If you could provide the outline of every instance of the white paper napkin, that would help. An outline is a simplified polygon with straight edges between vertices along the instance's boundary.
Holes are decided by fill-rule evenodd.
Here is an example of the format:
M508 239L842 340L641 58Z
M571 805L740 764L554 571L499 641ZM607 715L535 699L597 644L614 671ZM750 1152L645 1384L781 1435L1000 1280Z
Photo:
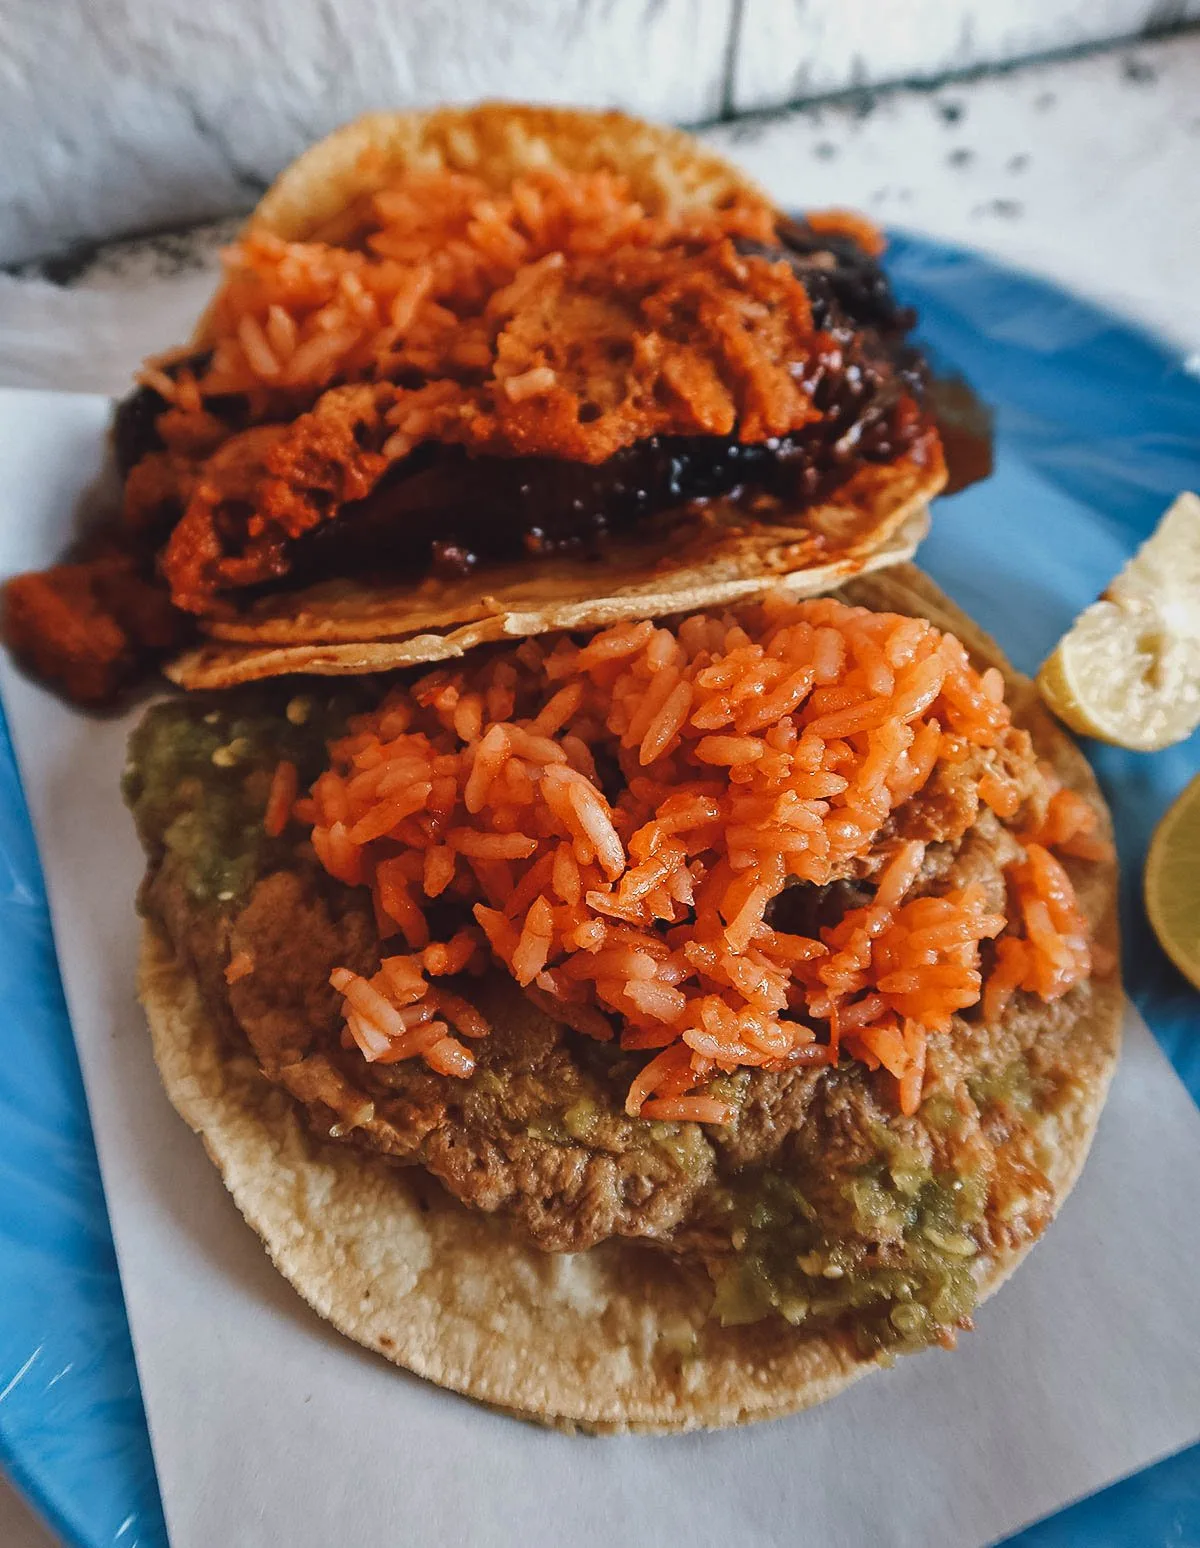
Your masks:
M59 955L91 1110L169 1527L175 1548L322 1548L331 1543L520 1545L765 1544L976 1548L1200 1437L1200 1349L1194 1313L1199 1276L1200 1114L1135 1012L1128 1015L1126 1052L1085 1175L1047 1238L950 1356L936 1352L900 1362L827 1405L792 1419L690 1438L570 1438L498 1416L414 1379L341 1339L312 1315L276 1273L160 1088L133 988L140 851L117 792L130 720L100 721L72 713L0 661L0 681L47 874ZM71 528L77 502L103 469L104 400L17 392L0 394L0 575L49 560Z

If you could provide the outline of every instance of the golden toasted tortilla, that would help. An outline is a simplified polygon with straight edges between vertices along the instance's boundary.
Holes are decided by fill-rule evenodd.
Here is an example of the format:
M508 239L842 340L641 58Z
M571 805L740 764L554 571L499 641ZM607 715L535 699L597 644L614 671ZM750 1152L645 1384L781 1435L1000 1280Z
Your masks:
M677 529L661 539L612 544L600 561L564 558L494 567L460 581L372 584L340 581L288 593L251 606L235 617L203 621L202 629L222 646L201 645L168 667L168 675L187 688L217 687L298 671L340 676L445 659L479 643L566 627L591 627L731 602L754 594L765 582L784 582L796 596L819 594L860 573L911 558L928 525L926 507L947 481L940 453L924 462L907 455L890 464L865 467L826 504L803 511L795 524L750 524L733 509L698 530ZM746 176L683 133L622 115L495 103L427 112L368 115L331 134L284 171L249 219L247 233L268 232L286 239L351 244L359 238L370 197L402 172L467 171L500 190L530 170L618 171L651 213L717 204L737 190L762 194ZM197 346L209 343L207 315L194 335Z
M739 192L763 193L749 177L685 132L618 113L499 102L409 112L382 112L365 115L339 128L305 152L278 176L248 220L247 233L265 231L289 241L321 241L344 246L355 240L370 197L403 174L453 171L473 175L497 190L506 189L516 177L536 171L556 173L617 172L626 179L634 196L651 213L678 214L692 207L711 207ZM202 323L196 342L206 341Z
M613 547L600 565L584 560L557 560L534 566L510 565L462 580L369 588L356 582L338 581L260 603L239 619L212 623L212 640L188 651L164 668L169 677L187 689L213 689L286 674L349 675L377 672L453 658L480 644L565 629L597 629L623 621L736 603L778 586L797 598L819 594L856 575L866 574L910 559L929 526L923 493L905 493L898 478L892 493L904 502L901 527L882 546L861 554L857 549L803 571L788 569L788 556L804 545L791 542L770 545L764 534L729 536L699 553L659 554L666 567L656 570L644 545Z
M349 1337L440 1385L544 1423L595 1430L688 1430L777 1416L822 1401L874 1367L842 1337L808 1333L775 1319L744 1327L722 1327L708 1316L713 1290L703 1269L683 1270L659 1251L621 1240L572 1256L546 1254L517 1240L504 1221L466 1209L419 1169L401 1169L313 1138L282 1092L265 1081L251 1057L231 1057L202 1011L198 993L160 934L146 930L140 981L157 1060L170 1099L203 1142L243 1214L262 1238L276 1266L316 1311ZM1066 1101L1042 1122L1040 1159L1060 1205L1082 1168L1118 1053L1123 996L1116 969L1073 990L1069 1023L1057 1026L1075 1076ZM998 648L915 568L906 566L846 587L846 600L928 618L963 639L978 666L999 665L1016 715L1064 783L1087 796L1104 812L1102 834L1112 836L1095 779L1079 750L1042 708L1032 684L1009 668ZM1078 880L1078 895L1098 943L1117 958L1116 867L1110 862L1091 866ZM981 1294L991 1294L1021 1260L1023 1249L981 1264Z

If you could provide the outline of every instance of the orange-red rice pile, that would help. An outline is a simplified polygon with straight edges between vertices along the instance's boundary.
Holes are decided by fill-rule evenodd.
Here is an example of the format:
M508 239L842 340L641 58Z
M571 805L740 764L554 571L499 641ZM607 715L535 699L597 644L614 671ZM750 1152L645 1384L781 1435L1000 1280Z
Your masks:
M466 670L440 670L397 690L330 748L331 766L294 806L326 870L347 884L372 887L381 938L405 944L369 981L339 969L331 980L345 997L347 1035L371 1062L423 1056L435 1070L467 1076L475 1065L467 1042L489 1030L477 1010L441 986L446 976L497 961L579 1033L652 1053L628 1093L628 1113L663 1119L727 1122L731 1105L701 1087L729 1069L829 1064L843 1052L895 1077L899 1107L909 1114L919 1105L928 1037L981 998L980 942L1001 936L983 1008L996 1017L1018 988L1052 1000L1091 971L1086 926L1067 876L1047 844L1093 857L1102 853L1091 805L1036 769L1026 739L1024 785L1011 772L1014 736L998 670L975 671L959 641L925 621L820 599L795 603L772 597L751 615L691 616L673 628L626 623L579 643L530 640ZM974 758L981 769L977 795L1003 818L1032 821L1022 861L1009 871L1019 919L991 912L977 883L937 896L912 895L926 851L921 841L879 838L888 817L921 790L938 764ZM767 909L789 882L816 886L873 869L874 897L813 939L773 928ZM436 898L455 898L476 920L448 941L432 941L425 906ZM271 795L271 822L282 825L295 776L284 765ZM619 793L611 803L601 788L595 759L620 765Z
M738 253L734 241L775 244L775 211L748 191L715 208L693 206L671 215L650 212L634 199L624 179L611 173L529 173L501 193L471 175L442 171L405 176L364 202L362 227L348 246L326 241L287 242L265 231L252 232L225 253L225 278L207 322L213 351L170 375L161 368L179 356L148 363L140 377L178 410L160 429L168 443L193 444L206 399L249 394L252 420L287 418L333 383L414 381L380 399L389 432L382 449L393 460L427 437L464 441L475 450L552 454L596 462L636 439L662 431L738 434L747 441L784 433L813 417L809 394L792 368L811 352L812 317L805 288L786 262ZM833 212L813 217L822 230L842 231L874 251L878 233L860 218Z
M787 262L745 248L775 244L776 213L766 201L745 192L718 208L691 207L669 215L643 209L620 176L532 172L501 193L465 173L411 174L365 201L350 246L317 239L289 243L265 231L251 232L226 254L226 276L206 323L207 350L184 349L148 362L138 379L167 400L154 425L165 449L145 455L125 483L126 520L135 530L154 525L166 507L183 507L161 561L176 606L199 613L213 609L213 592L274 578L287 571L286 544L370 492L389 467L429 440L462 444L473 454L539 456L599 464L624 447L657 434L729 436L756 443L797 430L820 417L812 396L825 372L843 368L839 342L816 331L806 287ZM858 218L833 212L813 218L821 230L839 231L871 250L879 244L874 229ZM220 403L241 402L235 433ZM254 511L246 534L232 514Z

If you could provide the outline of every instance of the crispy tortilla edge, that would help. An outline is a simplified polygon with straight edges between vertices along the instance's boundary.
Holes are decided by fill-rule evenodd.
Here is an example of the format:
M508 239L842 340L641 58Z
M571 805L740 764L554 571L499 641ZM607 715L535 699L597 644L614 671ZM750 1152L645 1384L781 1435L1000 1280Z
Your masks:
M927 491L921 490L905 501L886 543L868 554L797 572L779 573L764 565L760 574L727 576L716 567L664 578L658 590L650 582L605 595L576 594L538 608L527 596L506 594L503 588L480 599L475 618L445 627L425 625L409 632L399 626L406 612L399 603L393 625L381 624L375 638L312 638L294 642L272 639L257 644L209 639L188 650L165 666L166 676L188 690L216 689L293 673L341 677L456 659L477 645L530 637L556 630L598 629L623 622L745 602L777 587L798 598L832 590L852 574L863 575L909 560L928 529ZM306 605L301 593L293 599L298 611ZM321 634L319 619L311 632Z

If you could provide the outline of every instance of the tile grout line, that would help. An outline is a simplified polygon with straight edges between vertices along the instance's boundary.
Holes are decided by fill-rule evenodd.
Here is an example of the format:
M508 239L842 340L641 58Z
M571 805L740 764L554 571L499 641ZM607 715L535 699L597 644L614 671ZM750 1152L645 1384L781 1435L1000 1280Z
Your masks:
M734 0L735 20L731 23L729 48L723 84L721 112L718 116L690 122L683 127L696 132L732 123L747 124L778 119L794 113L864 102L909 91L932 93L947 87L970 85L984 78L1006 76L1033 67L1068 63L1140 46L1159 44L1200 32L1200 21L1171 19L1151 24L1140 32L1033 52L1013 58L940 72L936 75L898 77L867 86L853 86L739 111L734 108L732 98L747 0Z
M747 0L731 0L729 31L726 45L722 78L720 122L728 122L738 117L734 105L738 60L742 42Z

